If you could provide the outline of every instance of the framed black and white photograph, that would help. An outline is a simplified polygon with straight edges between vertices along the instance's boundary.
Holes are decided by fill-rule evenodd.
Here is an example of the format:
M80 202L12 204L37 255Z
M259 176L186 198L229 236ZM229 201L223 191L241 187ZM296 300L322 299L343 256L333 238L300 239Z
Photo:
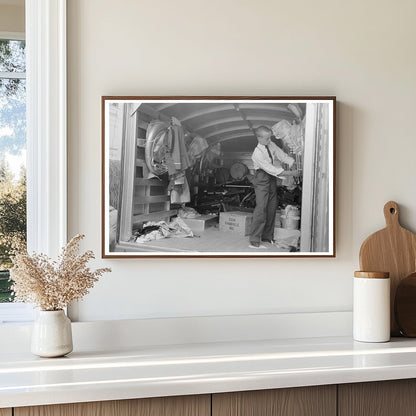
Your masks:
M102 256L110 258L141 257L335 257L334 205L335 153L335 97L102 97Z

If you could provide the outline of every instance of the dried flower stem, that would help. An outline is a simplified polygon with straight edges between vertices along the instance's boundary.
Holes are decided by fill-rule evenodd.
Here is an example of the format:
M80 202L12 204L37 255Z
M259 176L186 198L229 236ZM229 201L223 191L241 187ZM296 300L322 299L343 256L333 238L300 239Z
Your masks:
M26 250L17 253L13 259L13 266L10 271L10 279L14 282L12 288L15 294L14 302L27 302L36 304L41 310L59 310L69 305L72 301L80 299L86 295L103 273L110 272L111 268L103 268L92 271L87 266L88 261L94 258L93 251L88 251L82 254L78 254L80 241L85 235L76 235L63 249L58 261L54 261L44 254L35 254L29 255Z

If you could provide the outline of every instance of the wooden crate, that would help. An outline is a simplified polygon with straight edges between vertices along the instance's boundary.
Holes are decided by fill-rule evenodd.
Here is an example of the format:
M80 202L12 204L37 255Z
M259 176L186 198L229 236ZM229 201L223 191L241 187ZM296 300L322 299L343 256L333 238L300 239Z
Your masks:
M250 229L252 221L253 214L252 213L236 211L229 212L224 212L220 213L219 227L219 231L230 232L243 236L246 236L250 234Z
M215 215L201 215L201 216L194 218L182 218L183 222L196 234L199 234L205 231L208 227L217 225L217 218L219 218Z

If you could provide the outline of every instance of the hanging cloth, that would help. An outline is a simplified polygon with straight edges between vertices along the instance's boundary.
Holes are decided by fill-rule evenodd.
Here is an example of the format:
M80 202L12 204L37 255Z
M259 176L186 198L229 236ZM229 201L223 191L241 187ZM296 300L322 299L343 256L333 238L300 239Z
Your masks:
M173 181L172 187L170 195L170 199L172 204L182 204L189 203L191 199L190 196L190 190L188 182L185 175L184 175L179 178Z

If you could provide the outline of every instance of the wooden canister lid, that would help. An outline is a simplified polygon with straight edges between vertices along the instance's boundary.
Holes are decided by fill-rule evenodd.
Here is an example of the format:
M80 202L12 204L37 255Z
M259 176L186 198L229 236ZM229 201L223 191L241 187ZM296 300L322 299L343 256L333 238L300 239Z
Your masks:
M386 279L384 278L389 278L389 272L371 271L372 272L362 271L355 271L354 273L354 277L361 278L381 278Z

